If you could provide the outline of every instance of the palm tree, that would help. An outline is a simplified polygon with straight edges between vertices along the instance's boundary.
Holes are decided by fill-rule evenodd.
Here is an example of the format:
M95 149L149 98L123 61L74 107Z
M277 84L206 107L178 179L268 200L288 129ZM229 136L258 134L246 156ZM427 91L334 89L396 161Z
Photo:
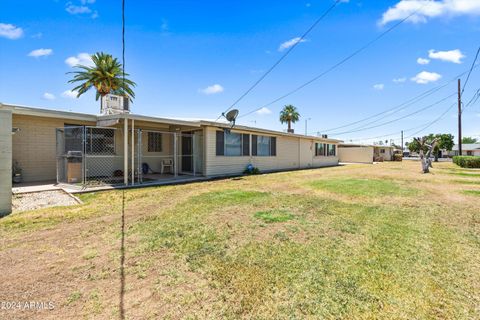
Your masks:
M108 94L113 94L126 96L132 101L135 95L132 89L136 84L127 78L123 79L123 69L117 58L113 58L112 55L101 52L98 52L91 56L94 66L75 65L83 71L68 72L76 75L67 83L74 83L79 82L81 83L72 90L78 92L77 97L79 97L93 87L96 89L96 100ZM125 77L130 74L125 73Z
M294 123L298 121L300 117L300 115L298 112L296 107L292 105L286 105L282 110L280 113L280 121L283 125L283 123L288 123L288 128L287 132L292 133L295 131L291 128L291 123Z

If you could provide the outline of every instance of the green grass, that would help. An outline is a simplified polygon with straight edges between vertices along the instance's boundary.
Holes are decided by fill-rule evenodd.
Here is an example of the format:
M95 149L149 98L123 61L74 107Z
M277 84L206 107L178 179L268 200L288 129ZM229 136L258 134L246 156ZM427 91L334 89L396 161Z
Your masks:
M295 216L291 213L285 210L272 210L268 211L261 211L254 213L254 217L263 221L267 223L281 222L285 222L294 219Z
M452 183L448 170L439 170L430 175L421 175L418 163L403 162L391 170L388 163L372 166L363 165L245 177L241 180L227 180L181 186L159 187L126 191L126 318L304 319L476 319L480 304L480 212L470 195L480 195L480 190L462 190L463 186ZM50 279L35 290L44 295L57 288L66 288L63 300L81 318L112 318L118 309L119 229L119 216L122 191L82 195L83 205L57 210L29 212L0 219L0 236L11 241L0 253L14 262L19 251L26 250L30 259L19 259L15 266L6 265L6 274L27 263L52 263L53 269L41 272ZM22 247L24 236L49 229L39 243L58 249L54 255ZM62 241L50 241L48 236L56 232L66 232ZM31 222L33 216L53 223L42 225ZM58 265L63 258L68 272L64 272ZM91 229L105 223L102 233ZM21 290L28 290L29 282L23 286L16 284ZM438 164L432 171L445 166L450 164ZM371 179L358 178L368 174Z
M469 195L480 196L480 190L464 190L463 193Z
M454 180L452 181L459 184L476 185L480 185L480 180L476 181L478 180Z
M330 179L318 180L310 183L311 186L315 188L322 189L332 192L353 196L367 196L369 197L385 195L398 196L406 196L413 195L418 191L413 188L404 187L395 182L390 180L369 179L347 178L349 179L341 178Z

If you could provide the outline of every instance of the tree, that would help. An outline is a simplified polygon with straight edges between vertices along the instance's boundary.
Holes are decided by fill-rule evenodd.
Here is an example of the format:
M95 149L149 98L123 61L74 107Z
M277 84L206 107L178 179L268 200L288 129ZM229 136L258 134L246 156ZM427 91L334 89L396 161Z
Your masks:
M288 123L288 130L286 130L290 133L291 133L295 132L291 128L291 123L294 123L298 121L300 117L300 115L298 112L296 107L292 105L286 105L282 110L280 113L280 121L283 125L283 123Z
M473 144L478 143L478 139L471 137L463 137L462 139L462 143L465 144Z
M76 67L83 70L81 71L68 72L74 74L73 79L69 80L68 83L75 83L79 82L81 83L72 89L78 92L77 97L79 97L93 87L96 89L96 100L108 94L113 94L127 96L131 100L136 96L131 88L137 86L134 82L126 78L123 80L123 69L117 58L113 58L112 55L101 52L98 52L91 56L94 66L77 65ZM130 76L126 72L124 76Z
M430 142L428 141L428 137L423 136L425 137L419 138L421 137L415 138L414 137L415 146L416 144L419 148L420 157L422 166L423 173L429 173L429 168L433 167L432 165L431 158L431 154L434 149L436 146L439 139L440 138L435 138ZM426 152L423 150L427 150Z
M418 139L415 139L407 145L408 149L412 152L418 152L423 151L423 153L427 153L428 149L427 145L434 145L432 152L435 159L434 161L437 162L442 149L449 151L451 151L454 145L454 136L450 134L430 134L421 138L425 140L422 149ZM434 144L434 140L436 143Z

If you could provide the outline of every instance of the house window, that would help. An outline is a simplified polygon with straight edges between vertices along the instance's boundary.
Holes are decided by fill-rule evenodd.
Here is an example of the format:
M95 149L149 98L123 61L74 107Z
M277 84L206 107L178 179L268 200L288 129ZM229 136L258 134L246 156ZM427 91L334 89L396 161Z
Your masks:
M162 134L158 132L148 132L148 152L162 152Z
M380 153L385 153L385 149L380 149Z
M325 144L321 143L315 143L315 156L325 156Z
M70 151L79 151L83 152L83 144L84 126L79 126L75 125L65 124L64 131L64 145L65 149L64 152L67 153Z
M257 135L252 135L252 155L255 156L276 156L276 137L261 136Z
M86 154L94 154L111 155L115 154L115 133L114 129L98 128L87 128L86 147Z
M327 155L330 156L335 156L336 154L336 146L332 144L327 144Z
M226 132L225 135L225 156L241 156L242 154L242 135L238 133Z

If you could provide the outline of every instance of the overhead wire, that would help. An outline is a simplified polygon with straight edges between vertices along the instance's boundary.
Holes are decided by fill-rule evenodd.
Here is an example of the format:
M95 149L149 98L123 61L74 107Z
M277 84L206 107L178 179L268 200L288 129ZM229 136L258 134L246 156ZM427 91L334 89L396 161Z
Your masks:
M352 53L348 55L341 60L318 75L294 89L287 93L283 95L260 107L246 113L237 117L240 118L245 117L260 110L273 104L299 91L334 70L348 61L369 47L392 31L398 27L403 23L410 18L420 10L424 5L418 9L407 16L389 28L373 39L368 42Z
M219 120L222 116L236 105L256 87L285 59L306 37L332 10L343 0L336 0L308 29L300 36L292 46L287 49L287 50L272 66L256 81L228 108L217 118L215 122Z

